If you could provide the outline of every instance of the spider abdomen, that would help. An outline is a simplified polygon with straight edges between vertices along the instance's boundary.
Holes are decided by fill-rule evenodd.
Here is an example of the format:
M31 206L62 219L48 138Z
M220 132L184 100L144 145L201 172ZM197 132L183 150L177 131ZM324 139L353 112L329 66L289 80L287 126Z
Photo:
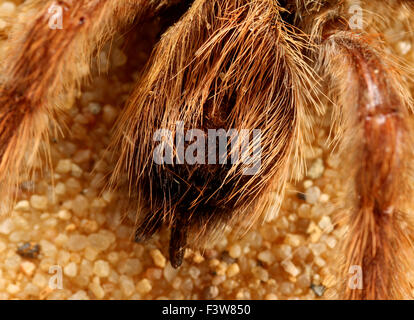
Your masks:
M268 208L271 200L264 199L266 191L274 190L282 195L287 176L290 156L299 150L301 138L298 131L307 129L301 124L305 106L311 95L308 91L299 93L300 84L310 88L312 75L308 65L303 60L301 47L307 45L301 37L293 34L282 19L279 6L273 1L216 1L196 0L185 16L164 35L157 47L150 62L151 66L142 78L121 121L127 131L120 130L118 136L124 146L118 170L128 163L134 195L147 195L142 202L147 209L146 216L138 222L137 239L146 240L164 224L171 228L170 257L174 266L180 266L188 232L191 236L191 246L221 234L226 225L234 226L240 222L248 229ZM197 163L189 163L183 156L194 141L186 140L183 150L179 150L176 137L182 124L184 136L191 130L198 130L198 137L204 140L201 144L206 150ZM155 163L153 155L161 140L153 136L158 133L170 131L169 137L164 137L165 147L171 154L167 163ZM214 142L216 159L211 163L209 144L213 130L224 132L227 137L224 143ZM243 151L244 141L247 136L247 148ZM219 150L224 146L228 148L224 153ZM252 157L253 161L245 160Z

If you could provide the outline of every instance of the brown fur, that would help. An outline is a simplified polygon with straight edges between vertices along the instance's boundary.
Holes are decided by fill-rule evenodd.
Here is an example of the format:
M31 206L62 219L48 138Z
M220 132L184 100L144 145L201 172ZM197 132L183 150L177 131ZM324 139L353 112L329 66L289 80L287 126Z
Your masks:
M352 290L345 284L345 298L371 299L406 298L411 296L409 283L406 282L407 260L408 256L406 250L411 250L412 225L407 217L407 213L403 211L406 192L412 191L408 184L410 180L409 174L412 155L409 145L412 136L408 121L408 101L398 90L398 78L381 59L379 54L362 39L346 33L337 33L326 40L326 56L330 56L328 68L333 76L337 76L342 68L348 73L335 80L341 81L338 107L343 114L346 109L350 116L344 118L344 136L349 136L342 146L344 159L349 158L346 175L353 178L349 195L354 197L354 202L344 218L349 229L344 245L345 261L341 273L345 276L352 265L361 266L363 273L363 290Z
M17 32L11 40L11 47L7 59L10 63L5 65L3 72L5 80L0 87L0 191L5 199L11 199L10 204L2 203L6 210L13 202L22 173L27 174L31 172L31 167L41 145L45 145L47 154L48 129L51 122L56 126L56 115L63 109L66 102L79 86L80 82L88 73L91 59L96 51L114 35L123 26L131 23L133 18L146 17L160 9L162 5L158 1L140 0L109 1L87 0L71 1L36 1L29 6L41 7L39 15ZM64 27L61 31L49 29L49 14L48 9L53 3L63 6L63 19Z

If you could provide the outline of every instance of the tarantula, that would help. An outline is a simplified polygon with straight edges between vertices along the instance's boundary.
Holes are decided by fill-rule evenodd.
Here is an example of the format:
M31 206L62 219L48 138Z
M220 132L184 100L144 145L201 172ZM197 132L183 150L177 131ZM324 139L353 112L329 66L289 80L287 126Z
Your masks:
M407 0L357 1L364 12L363 25L356 29L350 26L354 1L326 0L90 0L39 1L34 4L42 8L39 15L22 28L11 43L0 90L0 177L2 194L13 201L22 173L30 172L33 161L43 141L47 141L50 124L57 122L65 96L75 89L88 73L81 66L88 65L101 46L127 27L158 16L178 15L177 21L166 18L168 29L161 37L116 126L112 146L119 159L110 180L112 188L126 185L127 211L137 215L136 241L147 240L165 224L170 228L170 261L175 268L182 264L184 247L198 245L219 235L227 224L245 230L272 208L276 214L280 204L265 195L272 190L283 196L290 166L298 173L304 170L303 146L312 134L311 114L320 115L327 110L331 115L333 140L342 155L348 191L341 222L348 227L340 252L345 258L338 273L342 284L342 299L395 299L412 297L412 287L406 275L412 252L413 223L410 213L412 209L412 138L410 80L408 73L384 44L380 31L394 23L393 18L401 8L412 14L412 2ZM158 164L152 160L158 146L153 138L162 127L176 132L199 128L204 139L212 129L260 129L261 162L256 174L243 174L249 164L239 160L229 163L235 149L220 154L222 162L206 162L207 155L190 164L183 161L179 149L163 139L164 148L170 151L176 162ZM359 265L363 272L363 288L354 290L346 286L349 267ZM48 23L51 5L62 6L63 29L51 30ZM379 2L387 8L381 17L374 13ZM192 136L184 142L187 147L194 140ZM410 27L408 16L402 23ZM122 175L128 182L120 183Z

